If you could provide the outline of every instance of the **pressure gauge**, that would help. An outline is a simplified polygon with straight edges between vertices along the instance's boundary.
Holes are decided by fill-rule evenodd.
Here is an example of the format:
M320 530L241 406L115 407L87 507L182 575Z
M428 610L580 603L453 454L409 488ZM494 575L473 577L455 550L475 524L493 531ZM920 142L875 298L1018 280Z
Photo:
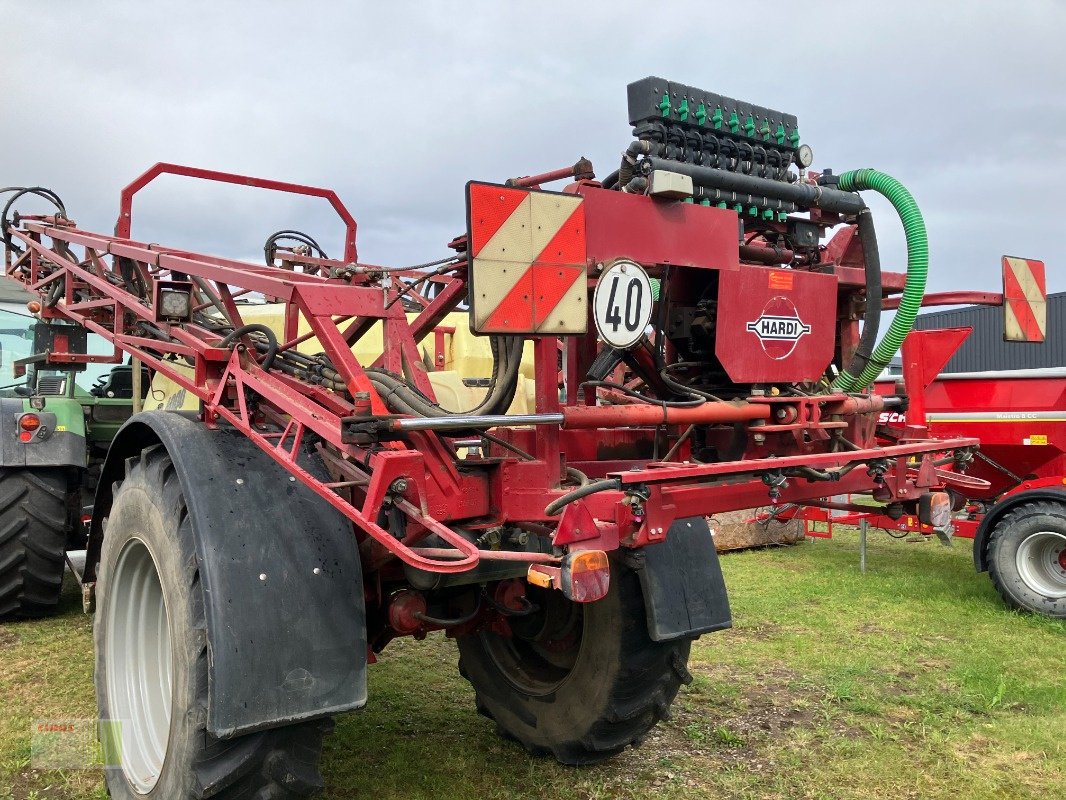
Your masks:
M796 163L802 168L808 168L813 162L813 150L808 144L801 144L797 150L795 156Z

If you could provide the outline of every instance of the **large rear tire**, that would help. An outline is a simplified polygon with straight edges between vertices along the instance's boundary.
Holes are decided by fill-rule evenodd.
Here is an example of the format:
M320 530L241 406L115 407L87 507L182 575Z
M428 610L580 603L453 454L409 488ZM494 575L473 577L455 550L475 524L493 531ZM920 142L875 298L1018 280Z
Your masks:
M987 544L989 573L995 587L1005 602L1013 608L1056 618L1066 618L1066 504L1052 501L1037 501L1023 504L1007 513L994 527Z
M474 687L478 711L496 722L499 734L519 741L531 754L552 755L560 762L572 765L597 763L641 742L648 731L666 716L681 684L692 681L687 668L691 639L657 643L649 638L643 596L638 576L618 558L612 557L610 590L605 598L591 604L570 603L559 591L530 588L530 598L540 609L529 617L511 617L512 636L505 636L486 630L459 639L460 672Z
M14 469L0 469L0 619L43 617L55 612L61 592L65 566L65 550L70 531L68 495L68 471L60 468Z
M189 517L175 468L162 445L147 449L131 465L116 494L106 526L98 574L98 602L94 632L96 655L95 682L106 758L105 779L111 797L126 800L184 800L207 797L223 800L291 800L310 796L323 786L318 770L323 734L333 725L328 719L221 740L207 732L208 654L203 597Z

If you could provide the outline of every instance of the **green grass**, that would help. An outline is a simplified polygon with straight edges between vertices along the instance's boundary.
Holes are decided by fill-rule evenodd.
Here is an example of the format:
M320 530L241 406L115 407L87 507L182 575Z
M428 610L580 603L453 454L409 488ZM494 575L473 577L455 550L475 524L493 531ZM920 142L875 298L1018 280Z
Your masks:
M858 573L857 537L846 534L833 540L724 556L723 565L730 588L735 628L697 641L690 664L695 681L678 696L672 720L654 730L643 747L595 768L573 769L535 758L495 736L490 723L474 713L472 692L456 672L454 645L442 637L394 643L370 670L370 702L365 710L339 719L323 760L328 798L685 798L1066 798L1066 684L1063 680L1066 624L1006 611L985 576L973 573L966 541L948 550L932 542L912 544L872 533L867 574ZM91 624L79 611L76 587L70 587L61 618L0 628L0 799L104 797L94 771L38 772L29 766L29 728L31 719L91 716Z

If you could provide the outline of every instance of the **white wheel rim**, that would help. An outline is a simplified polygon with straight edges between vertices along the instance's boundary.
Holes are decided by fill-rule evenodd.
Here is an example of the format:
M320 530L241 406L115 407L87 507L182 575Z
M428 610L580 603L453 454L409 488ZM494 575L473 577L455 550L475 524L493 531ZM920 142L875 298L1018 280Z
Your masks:
M1057 532L1041 531L1028 536L1019 545L1016 557L1016 562L1019 574L1026 585L1043 596L1056 599L1066 597L1066 535Z
M134 538L125 544L120 554L110 583L107 622L106 667L109 708L112 719L121 725L121 768L134 789L142 795L150 792L158 780L165 757L169 735L172 700L173 657L168 614L158 572L151 552L142 540Z

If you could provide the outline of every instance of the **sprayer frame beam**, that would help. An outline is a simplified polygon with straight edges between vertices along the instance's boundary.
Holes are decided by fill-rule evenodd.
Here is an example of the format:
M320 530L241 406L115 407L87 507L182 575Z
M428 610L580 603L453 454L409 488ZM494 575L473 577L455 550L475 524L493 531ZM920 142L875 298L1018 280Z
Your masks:
M384 326L382 352L375 362L405 375L432 400L432 390L416 343L468 295L466 268L438 278L444 289L410 322L396 297L401 285L371 286L364 271L345 279L323 277L346 267L345 262L317 258L300 273L298 256L291 259L291 269L258 265L82 231L64 218L37 218L9 231L28 251L17 258L6 252L8 274L47 296L61 285L58 297L50 296L41 317L81 323L200 399L204 424L233 426L353 523L355 533L380 562L393 558L433 572L462 572L491 557L451 530L451 524L498 526L514 522L552 522L544 506L572 492L562 485L564 458L593 479L616 473L637 494L648 488L644 519L615 491L588 497L598 521L630 547L661 539L674 518L765 503L768 487L758 476L790 464L837 466L872 460L890 460L885 479L898 499L914 498L923 490L907 470L907 456L920 456L926 464L932 453L975 444L970 440L908 442L904 456L873 448L844 452L819 452L833 431L853 425L861 443L871 438L855 415L876 413L875 400L839 395L762 398L689 407L648 404L590 405L573 390L560 400L559 337L533 336L536 413L524 419L482 419L474 427L491 424L503 443L480 458L459 459L452 444L437 431L471 429L470 418L395 421L351 347L375 323ZM155 281L178 279L195 282L193 303L206 307L200 294L206 284L234 327L244 325L235 297L252 290L285 302L285 348L296 345L301 316L315 336L348 394L329 390L307 376L262 368L253 348L220 346L221 334L208 322L171 324L156 306ZM777 439L788 458L760 457L707 465L608 455L612 446L623 445L627 454L665 431L676 436L688 424L704 424L722 431L745 424ZM158 164L124 191L120 230L128 235L132 196L158 174L176 174L334 199L328 190ZM797 480L786 494L795 499L881 485L860 469L837 480L808 485ZM350 418L366 414L376 424L396 422L397 440L350 441L346 436ZM332 483L318 480L299 465L297 456L312 443L341 478ZM390 504L405 516L404 540L377 524L380 509ZM451 549L446 557L418 545L433 534ZM597 222L609 230L625 223L606 208ZM166 354L186 356L194 365L191 376ZM354 221L343 214L351 237L346 254L354 256ZM576 375L569 360L581 348L569 347L563 375ZM82 260L73 255L72 245L86 249ZM508 452L504 446L517 442L525 447ZM530 422L536 427L514 428L514 423ZM153 325L151 337L139 327Z

